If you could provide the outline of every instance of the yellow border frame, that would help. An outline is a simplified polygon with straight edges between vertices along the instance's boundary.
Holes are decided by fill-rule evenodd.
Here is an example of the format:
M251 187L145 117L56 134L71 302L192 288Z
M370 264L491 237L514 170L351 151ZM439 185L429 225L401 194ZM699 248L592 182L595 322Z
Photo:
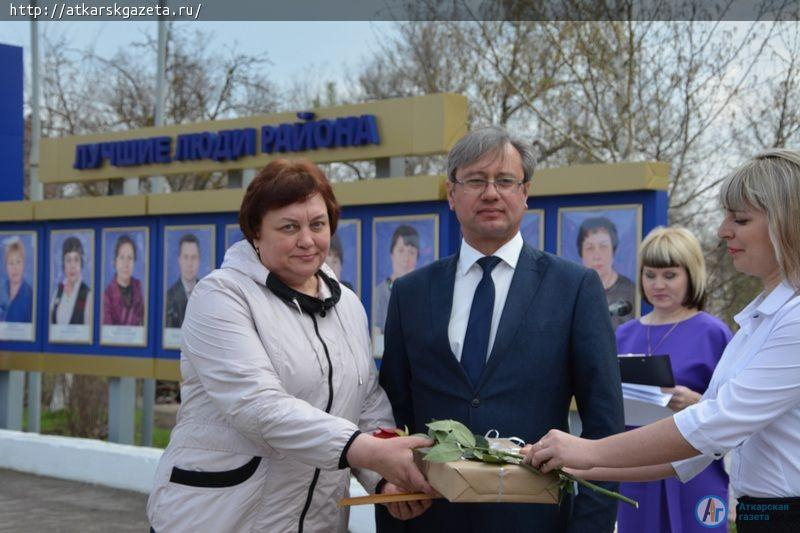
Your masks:
M105 218L139 216L147 214L148 205L147 196L140 195L123 196L103 196L51 199L32 202L33 206L33 219L39 221L66 220L72 220L76 218Z
M40 178L43 183L74 182L131 177L140 177L262 167L271 161L283 157L306 158L318 163L357 161L400 156L432 155L447 152L467 131L468 100L464 95L452 93L438 93L426 95L309 109L300 109L290 112L158 127L152 127L99 134L42 139L40 163ZM234 160L218 162L213 160L177 161L120 168L105 162L100 168L80 170L73 168L76 145L139 139L157 136L172 137L172 154L178 149L177 135L219 131L240 128L256 128L256 154ZM260 148L262 126L301 122L295 111L312 111L318 120L369 114L375 115L381 141L379 145L354 146L283 153L262 153Z
M193 214L204 213L219 213L238 212L245 194L245 189L241 188L183 191L159 194L147 194L147 215Z
M87 197L26 202L4 202L0 221L7 222L34 220L59 220L81 218L113 217L194 213L237 212L245 192L242 188L198 191L185 191L166 194L126 196ZM651 190L667 191L669 164L660 162L581 165L538 170L534 175L529 197ZM341 206L349 206L446 200L446 177L442 175L421 175L415 176L371 179L352 182L339 182L331 184Z
M575 165L537 170L534 174L529 192L530 197L583 194L589 194L640 190L667 190L669 186L669 176L670 164L662 162L631 162L629 163L610 163Z
M92 355L76 353L63 354L53 353L0 351L0 371L13 370L19 370L31 372L72 373L84 375L119 377L152 378L173 381L181 381L179 360L156 359L149 357L136 357L105 355Z
M0 211L0 222L29 221L34 219L34 202L28 201L4 201L0 203L3 207Z

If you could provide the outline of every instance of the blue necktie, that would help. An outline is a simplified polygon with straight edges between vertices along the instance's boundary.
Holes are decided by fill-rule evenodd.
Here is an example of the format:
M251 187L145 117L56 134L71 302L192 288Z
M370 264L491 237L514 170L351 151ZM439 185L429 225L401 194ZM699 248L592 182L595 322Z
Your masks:
M475 291L469 316L461 358L461 362L473 386L476 388L486 363L494 304L495 290L491 275L492 271L502 259L494 256L486 256L477 261L483 270L483 276Z

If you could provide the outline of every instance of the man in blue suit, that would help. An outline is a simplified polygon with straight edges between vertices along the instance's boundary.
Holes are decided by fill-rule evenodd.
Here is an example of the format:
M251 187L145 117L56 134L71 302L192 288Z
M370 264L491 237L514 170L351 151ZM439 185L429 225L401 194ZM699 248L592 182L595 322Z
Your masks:
M596 272L524 245L519 231L535 161L530 147L516 140L499 128L486 128L466 134L448 154L448 200L459 221L463 238L459 252L398 279L392 288L385 331L385 350L379 378L391 401L398 427L408 426L412 432L426 432L425 424L434 419L457 419L478 435L494 429L505 437L515 436L534 443L554 427L567 432L570 405L573 395L583 424L583 437L595 439L624 431L623 410L615 342L603 287ZM422 515L404 522L392 518L381 505L377 509L378 532L398 531L613 532L617 501L583 490L576 498L568 497L560 506L529 504L452 504L439 499ZM406 518L418 514L426 504L414 503L414 507L392 504L392 515ZM382 491L391 492L399 488L386 484Z

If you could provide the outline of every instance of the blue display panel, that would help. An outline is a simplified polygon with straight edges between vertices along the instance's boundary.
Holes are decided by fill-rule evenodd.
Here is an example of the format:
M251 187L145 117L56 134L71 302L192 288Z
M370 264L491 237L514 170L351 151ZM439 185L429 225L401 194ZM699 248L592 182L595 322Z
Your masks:
M156 256L155 217L131 217L61 221L44 224L48 256L42 282L48 295L47 314L40 317L40 329L46 333L42 343L42 350L50 353L152 357L156 329L151 326L152 304L157 301L152 281L156 273L156 266L152 258ZM70 306L73 312L67 313L58 308L65 303L65 281L74 276L76 264L80 265L80 288ZM120 326L136 329L106 332L103 339L103 327L116 328ZM127 279L131 289L128 295L122 289ZM125 317L124 323L118 323L121 310Z
M0 44L0 70L3 80L0 84L0 162L0 201L10 201L23 200L23 56L21 47Z

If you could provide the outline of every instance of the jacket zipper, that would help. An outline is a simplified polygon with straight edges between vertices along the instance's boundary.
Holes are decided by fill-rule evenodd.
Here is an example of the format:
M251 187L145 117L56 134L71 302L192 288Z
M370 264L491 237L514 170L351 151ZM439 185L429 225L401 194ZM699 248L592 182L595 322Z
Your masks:
M322 338L319 332L318 325L313 313L309 313L313 322L316 335L323 347L328 365L328 386L329 392L328 401L324 412L329 413L332 406L333 398L333 372L332 363L327 345ZM303 533L304 524L304 520L310 507L312 500L314 491L321 472L319 468L316 467L313 478L308 490L306 501L300 516L298 533Z

